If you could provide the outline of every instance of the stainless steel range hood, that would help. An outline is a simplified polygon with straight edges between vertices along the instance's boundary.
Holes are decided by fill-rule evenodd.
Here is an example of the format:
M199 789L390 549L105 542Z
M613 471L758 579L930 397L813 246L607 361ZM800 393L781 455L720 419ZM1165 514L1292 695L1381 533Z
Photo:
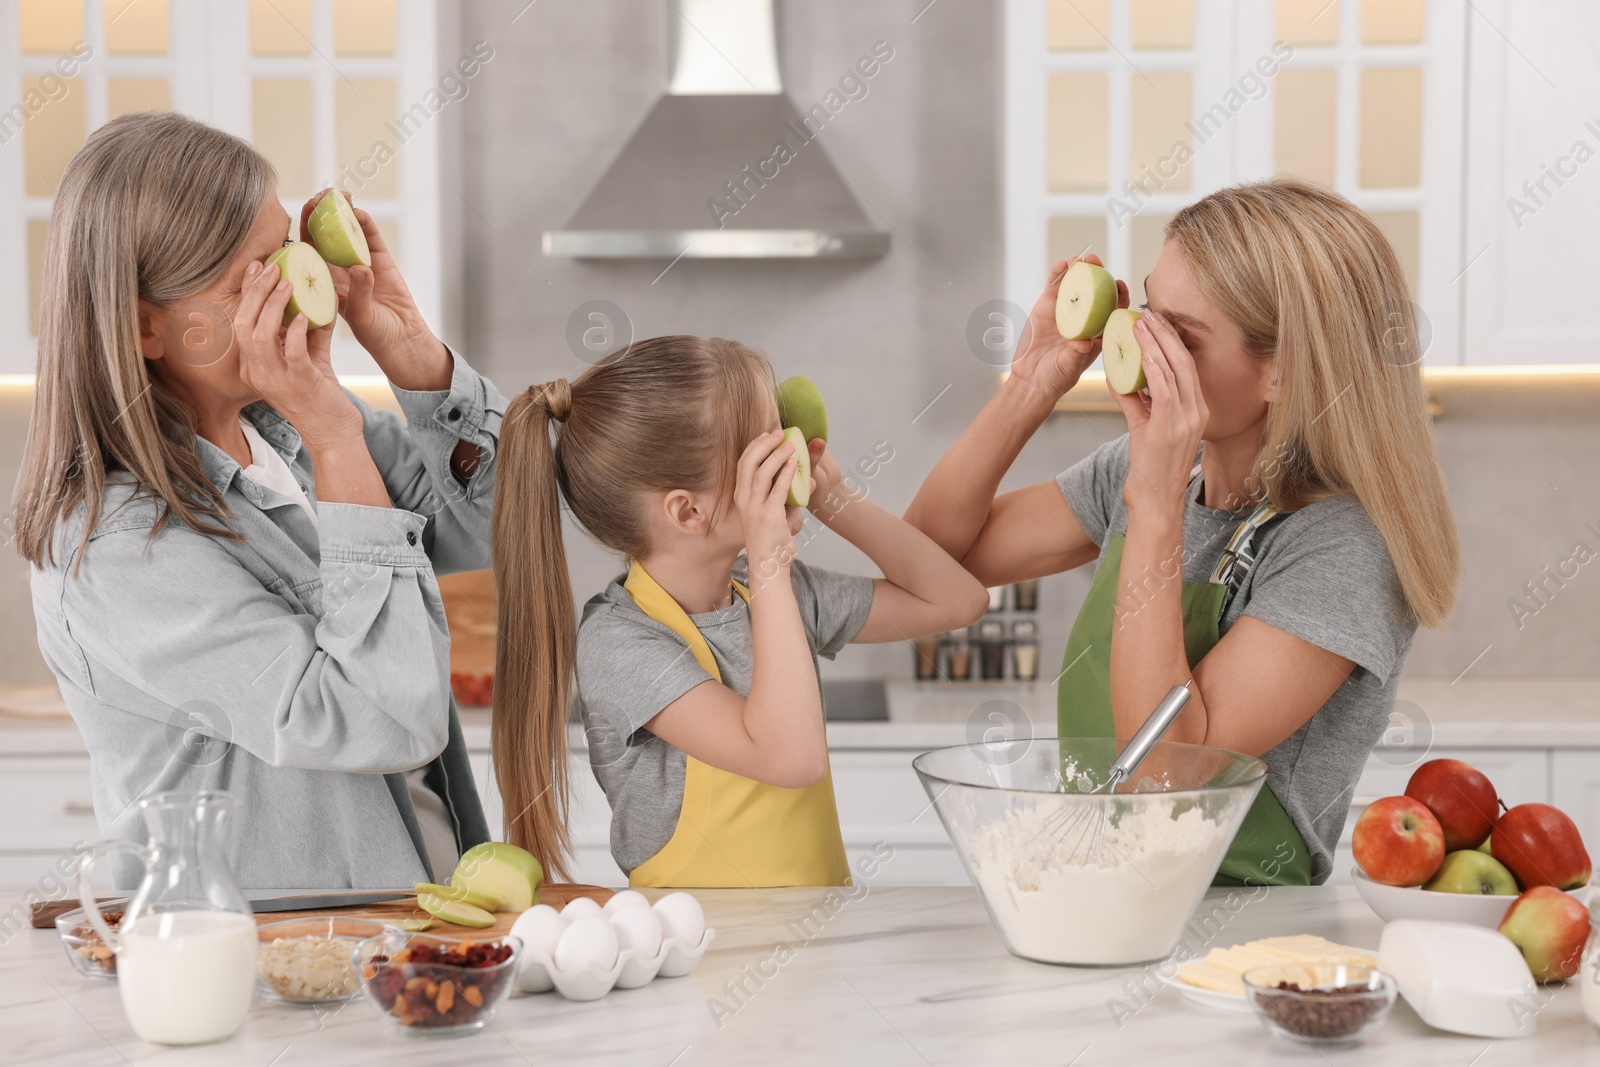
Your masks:
M585 258L871 258L888 252L889 234L873 226L816 138L832 116L820 106L803 115L782 89L777 46L778 0L666 0L669 86L563 229L545 231L543 245L546 255Z

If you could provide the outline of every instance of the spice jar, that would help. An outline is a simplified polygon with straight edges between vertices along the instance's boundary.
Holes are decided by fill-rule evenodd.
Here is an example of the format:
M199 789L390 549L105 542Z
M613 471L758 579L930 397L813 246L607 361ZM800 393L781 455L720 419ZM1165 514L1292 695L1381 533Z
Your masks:
M1037 680L1039 663L1039 649L1037 637L1037 624L1032 620L1019 620L1012 624L1011 638L1013 678L1023 681Z
M938 675L938 665L940 645L940 636L936 634L916 638L912 643L915 655L915 677L918 681L935 679Z
M963 627L945 635L945 643L947 650L947 676L951 681L964 681L972 679L972 662L971 645L968 628Z
M996 680L1004 678L1005 640L1005 624L997 619L986 619L977 625L977 640L980 664L980 677L985 680Z
M989 599L988 612L995 612L1003 610L1005 605L1006 586L1003 586L988 588Z
M1027 579L1013 584L1013 605L1016 610L1032 612L1038 609L1038 579Z

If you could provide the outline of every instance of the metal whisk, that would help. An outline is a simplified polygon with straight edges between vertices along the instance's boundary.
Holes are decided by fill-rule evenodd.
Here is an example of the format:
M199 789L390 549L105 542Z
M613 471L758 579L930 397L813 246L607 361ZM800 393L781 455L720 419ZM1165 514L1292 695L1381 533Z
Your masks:
M1181 685L1172 687L1151 713L1127 745L1112 763L1105 781L1082 795L1099 795L1111 793L1118 784L1132 775L1189 701L1192 678ZM1056 818L1056 824L1048 831L1058 843L1073 839L1065 857L1070 861L1086 865L1096 863L1104 841L1109 800L1076 805Z

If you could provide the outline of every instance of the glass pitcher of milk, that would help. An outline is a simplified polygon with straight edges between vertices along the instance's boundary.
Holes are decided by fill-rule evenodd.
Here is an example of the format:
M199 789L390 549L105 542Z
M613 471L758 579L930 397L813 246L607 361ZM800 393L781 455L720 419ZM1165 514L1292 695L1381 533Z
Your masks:
M78 873L79 897L96 932L116 954L118 982L124 1009L134 1031L142 1040L169 1045L199 1044L228 1038L242 1025L255 991L258 939L253 915L226 862L223 848L233 797L221 791L157 793L138 801L150 832L148 846L122 840L99 841L84 857ZM144 876L124 911L118 930L111 930L96 904L90 874L94 862L120 849L135 853L144 865Z

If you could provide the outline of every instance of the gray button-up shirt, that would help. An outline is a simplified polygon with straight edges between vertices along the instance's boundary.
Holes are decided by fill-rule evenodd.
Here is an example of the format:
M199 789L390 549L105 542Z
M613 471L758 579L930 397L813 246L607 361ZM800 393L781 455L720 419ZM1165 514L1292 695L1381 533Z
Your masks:
M123 476L108 483L105 504L78 571L82 513L60 529L54 567L33 571L32 592L40 645L89 749L96 816L103 835L143 843L148 835L136 801L165 790L221 789L238 800L228 839L228 860L243 888L394 887L450 873L429 871L403 771L427 765L426 783L445 800L461 850L489 838L449 686L449 637L435 574L487 567L496 447L505 399L457 355L448 391L394 391L406 421L355 400L364 420L366 442L394 505L389 509L319 501L316 525L293 499L256 484L224 450L196 439L203 467L225 498L242 541L204 535L174 521L152 535L159 509ZM295 430L271 408L259 403L243 412L316 500L311 460ZM450 456L461 439L479 446L482 461L465 487L450 472ZM135 886L142 874L134 858L119 852L113 869L118 887Z

